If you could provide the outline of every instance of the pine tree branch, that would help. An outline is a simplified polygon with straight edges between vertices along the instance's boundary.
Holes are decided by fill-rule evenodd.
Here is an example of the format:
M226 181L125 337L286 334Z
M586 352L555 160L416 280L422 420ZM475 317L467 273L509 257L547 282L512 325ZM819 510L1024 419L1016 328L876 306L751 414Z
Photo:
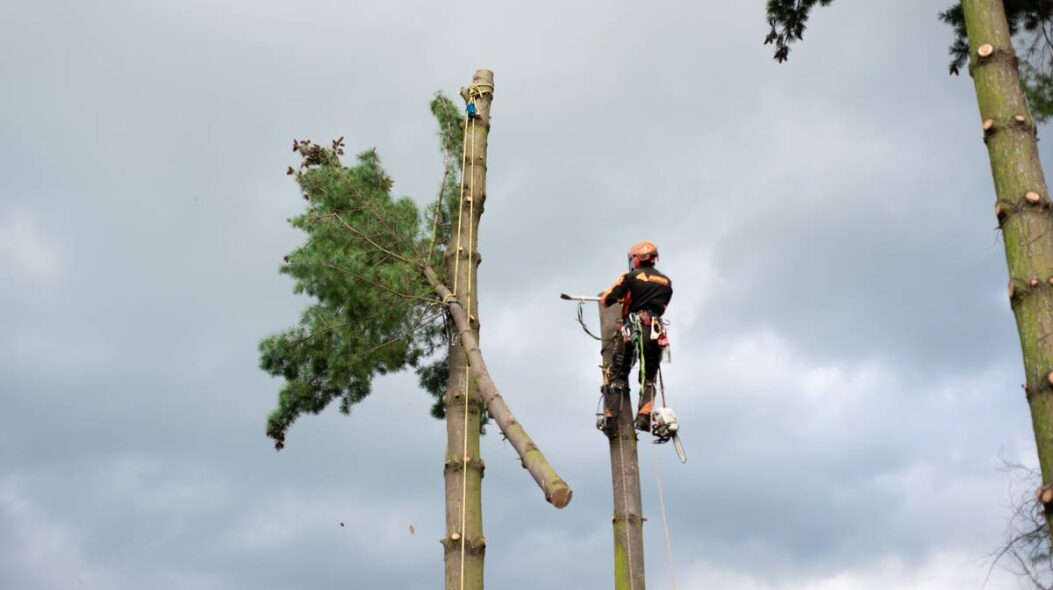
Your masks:
M377 222L387 229L386 237L398 242L408 250L414 250L414 245L399 231L397 227L391 224L390 220L379 211L374 203L367 201L366 203Z
M412 327L394 337L352 357L352 362L370 355L384 348L407 338L431 322L446 315L440 312L427 316L427 311L431 307L425 307L420 318L416 321ZM314 330L302 337L292 340L285 340L286 344L290 346L297 346L318 336L328 334L336 330L352 327L355 322L348 322L334 325L327 324L320 330ZM431 301L434 305L436 302Z
M423 313L414 326L399 335L379 344L355 357L368 356L380 350L385 347L396 343L406 339L418 330L422 328L428 323L442 316L442 313L437 313L425 318L426 313Z
M411 300L417 300L429 303L435 303L434 299L432 298L409 294L401 292L380 282L374 281L364 276L329 262L323 262L322 265L331 269L367 283L373 286L403 298Z
M415 267L419 266L419 262L411 260L384 247L379 244L368 235L354 227L345 220L341 216L338 212L323 214L321 217L330 217L335 219L348 230L368 243L379 251L383 252L403 262Z

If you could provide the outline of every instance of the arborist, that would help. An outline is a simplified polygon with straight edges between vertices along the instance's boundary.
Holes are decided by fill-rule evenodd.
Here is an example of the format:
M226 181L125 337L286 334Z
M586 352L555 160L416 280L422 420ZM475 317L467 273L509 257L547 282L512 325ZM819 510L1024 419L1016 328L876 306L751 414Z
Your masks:
M615 348L610 366L610 378L604 390L604 415L597 426L609 433L615 426L619 409L629 394L628 376L639 354L641 383L635 426L638 430L649 431L656 390L655 383L664 349L668 344L662 319L673 293L671 279L655 268L659 255L656 245L647 240L632 245L627 254L629 270L618 278L614 284L600 295L600 302L605 308L621 301L622 307Z

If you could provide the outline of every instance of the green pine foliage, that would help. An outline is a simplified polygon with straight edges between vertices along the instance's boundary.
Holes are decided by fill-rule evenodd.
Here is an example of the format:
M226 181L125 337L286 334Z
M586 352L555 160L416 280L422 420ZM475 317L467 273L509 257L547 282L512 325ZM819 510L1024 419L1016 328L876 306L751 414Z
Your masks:
M765 39L764 44L775 44L775 60L781 63L787 60L790 49L789 45L795 41L802 40L809 14L813 7L817 4L824 6L829 5L833 0L768 0L767 9L768 19L771 30Z
M306 201L306 210L289 222L307 234L306 242L286 257L280 271L294 278L294 291L313 298L296 326L260 341L261 369L284 379L276 408L268 418L267 433L281 450L291 424L304 413L317 414L337 400L343 413L370 394L373 377L416 367L427 391L440 398L446 383L441 381L448 339L444 312L422 272L427 265L442 277L446 238L457 208L460 158L459 111L448 98L438 94L431 105L438 122L446 165L436 204L422 213L411 199L392 196L392 179L386 174L374 149L360 153L352 165L342 164L343 138L325 147L306 141L294 142L294 150L303 156L299 171L291 169Z
M443 257L447 238L453 230L452 222L457 216L461 189L460 179L463 151L463 131L461 110L445 95L437 93L429 106L438 124L438 134L444 159L444 170L436 202L430 210L430 222L436 237L435 250L440 254L432 255L432 267L445 272L446 267ZM420 386L434 398L430 413L437 419L445 419L445 407L442 400L448 379L448 349L443 349L440 354L429 362L416 368ZM450 329L444 324L442 328L444 332Z
M1034 116L1038 121L1043 122L1053 117L1053 0L1003 0L1010 30L1022 58L1020 65L1021 79ZM767 12L770 31L765 40L765 44L775 44L774 58L780 63L788 59L789 45L802 39L809 13L816 4L829 5L833 0L768 0ZM955 37L949 49L951 57L949 71L956 75L968 61L969 47L965 29L964 16L959 2L939 13L939 18L953 28Z

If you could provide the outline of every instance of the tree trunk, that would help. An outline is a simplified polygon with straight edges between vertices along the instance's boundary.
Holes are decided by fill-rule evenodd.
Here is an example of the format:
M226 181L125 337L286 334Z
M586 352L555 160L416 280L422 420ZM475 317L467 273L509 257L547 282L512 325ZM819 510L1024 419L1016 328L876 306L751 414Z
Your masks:
M485 541L482 530L481 487L484 465L480 455L481 404L475 381L470 375L464 337L454 337L450 342L448 388L444 398L446 412L447 438L444 475L445 483L447 534L443 540L445 551L445 589L450 590L481 590L483 586L483 572ZM466 120L462 190L457 222L450 235L446 259L449 279L453 284L454 295L465 307L469 316L470 332L478 340L476 281L478 259L476 252L477 229L485 196L486 157L493 84L492 72L478 69L473 79L473 87L487 91L474 99L479 118Z
M614 513L613 517L615 590L645 590L643 539L643 519L636 432L633 424L635 412L628 392L621 402L617 420L617 428L609 436L609 444L614 502ZM617 338L622 337L617 332L616 324L620 314L619 306L604 307L601 301L599 305L600 311L604 381L606 385L609 381L609 369Z
M442 541L445 549L445 589L450 590L483 590L485 541L482 531L481 487L484 467L480 454L481 411L485 402L491 415L519 454L524 464L545 492L546 499L561 509L571 500L571 489L558 476L509 410L489 375L479 349L477 267L480 259L477 250L478 226L485 202L486 161L494 74L488 70L477 70L470 89L462 89L462 96L475 104L476 116L467 120L462 171L462 190L457 223L449 239L446 262L452 289L443 284L432 269L424 267L422 271L449 308L458 333L450 342L448 388L444 398L447 428L447 445L445 457L446 535Z
M1035 123L1029 110L1019 77L1018 62L1012 44L1002 0L962 0L970 47L970 72L973 78L996 191L996 215L1003 233L1009 274L1008 293L1020 336L1026 379L1026 393L1030 408L1043 482L1049 484L1053 478L1053 340L1053 240L1053 216L1046 184L1038 155ZM1053 537L1053 521L1047 504L1046 519Z

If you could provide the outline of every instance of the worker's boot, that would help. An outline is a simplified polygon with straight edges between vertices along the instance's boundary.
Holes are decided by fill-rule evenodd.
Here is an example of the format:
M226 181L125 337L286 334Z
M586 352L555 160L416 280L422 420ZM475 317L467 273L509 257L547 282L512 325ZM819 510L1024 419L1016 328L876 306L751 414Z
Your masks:
M649 433L651 424L651 415L653 411L655 392L655 385L653 380L649 380L644 383L639 395L639 407L635 422L635 429Z
M604 413L597 421L597 428L609 436L614 434L617 429L617 419L619 410L627 397L629 392L627 381L617 379L602 387L603 397Z

